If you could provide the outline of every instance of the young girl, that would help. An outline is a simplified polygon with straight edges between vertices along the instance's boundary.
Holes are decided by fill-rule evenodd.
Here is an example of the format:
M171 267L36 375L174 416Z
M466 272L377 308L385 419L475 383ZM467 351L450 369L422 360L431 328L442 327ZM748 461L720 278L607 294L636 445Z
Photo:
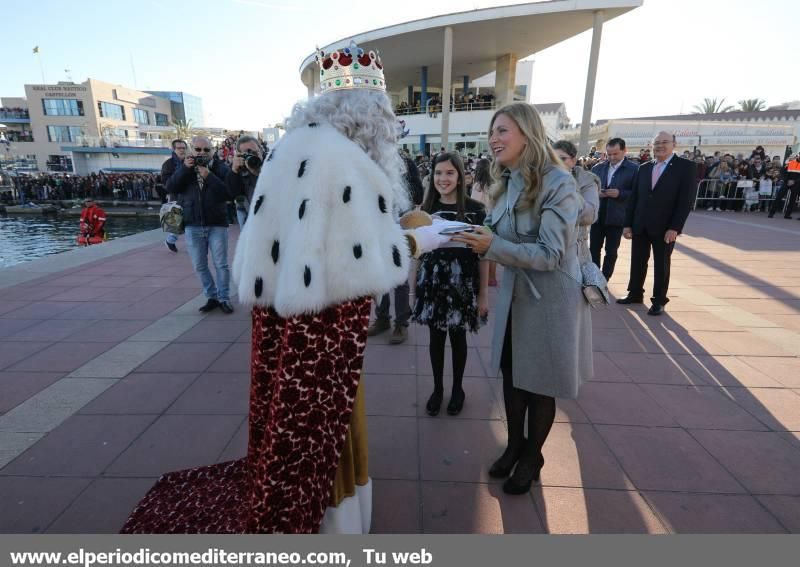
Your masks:
M420 259L417 275L416 298L412 317L418 323L428 325L430 332L429 350L434 380L434 389L426 405L427 414L437 416L443 399L443 375L446 338L449 333L452 352L453 377L452 394L446 410L449 415L458 415L462 409L465 399L462 381L467 358L466 330L475 333L488 313L488 264L480 261L479 256L464 246L455 244L424 255ZM482 204L466 197L463 161L457 153L442 153L435 158L422 210L446 219L482 225L486 214Z

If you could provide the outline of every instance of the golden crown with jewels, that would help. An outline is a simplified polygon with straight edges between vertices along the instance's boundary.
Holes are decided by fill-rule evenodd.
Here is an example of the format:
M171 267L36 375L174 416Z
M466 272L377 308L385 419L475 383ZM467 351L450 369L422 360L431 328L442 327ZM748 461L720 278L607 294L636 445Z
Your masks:
M320 92L324 93L339 90L366 89L386 91L383 67L379 54L374 51L367 51L357 46L355 42L351 41L350 46L326 54L318 48L315 58L320 68Z

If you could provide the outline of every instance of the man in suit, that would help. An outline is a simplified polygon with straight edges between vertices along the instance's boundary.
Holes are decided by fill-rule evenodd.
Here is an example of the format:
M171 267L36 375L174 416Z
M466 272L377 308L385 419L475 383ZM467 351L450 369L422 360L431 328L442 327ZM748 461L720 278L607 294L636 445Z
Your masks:
M602 271L607 280L611 279L617 258L617 252L621 241L626 211L626 202L632 190L633 182L638 166L626 158L626 144L622 138L613 138L606 144L606 152L608 159L594 166L591 171L601 179L600 204L598 219L591 227L590 238L590 248L592 260ZM601 252L605 242L605 259L601 265Z
M632 239L631 266L627 296L616 301L621 304L643 303L645 281L651 248L654 260L654 286L651 307L647 314L656 316L664 313L664 307L669 300L667 294L669 285L671 256L676 239L681 232L690 211L696 188L696 163L674 155L675 135L662 131L655 138L653 144L653 160L641 165L634 179L632 193L628 199L623 236L627 239Z

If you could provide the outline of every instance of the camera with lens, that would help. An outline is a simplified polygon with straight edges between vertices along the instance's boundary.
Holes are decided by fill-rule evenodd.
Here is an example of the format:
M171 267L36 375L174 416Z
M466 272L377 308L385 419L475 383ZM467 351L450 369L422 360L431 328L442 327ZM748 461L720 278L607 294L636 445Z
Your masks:
M262 159L251 150L246 150L241 156L243 160L245 165L249 170L256 171L260 169L263 163Z
M209 164L210 160L209 156L203 155L197 155L193 157L195 165L196 166L201 166L205 167Z

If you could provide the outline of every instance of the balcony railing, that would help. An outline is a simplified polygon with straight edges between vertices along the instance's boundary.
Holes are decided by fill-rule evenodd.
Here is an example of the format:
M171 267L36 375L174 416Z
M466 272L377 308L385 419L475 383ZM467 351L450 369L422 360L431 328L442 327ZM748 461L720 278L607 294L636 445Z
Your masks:
M419 105L400 107L395 108L395 115L400 116L426 114L430 116L436 116L442 112L442 106L440 102L436 101L428 101L424 110ZM451 104L450 107L451 112L473 111L480 110L492 110L496 109L496 99L489 101L476 101Z
M5 131L4 135L8 141L13 143L28 142L34 142L34 138L32 132L26 131L22 132L16 131Z
M130 138L111 136L94 137L84 136L79 136L76 140L76 145L83 147L112 148L140 147L143 148L165 148L170 147L170 141L168 140L141 138Z
M8 120L13 119L19 119L28 120L30 119L30 115L28 110L20 109L7 109L3 108L5 109L0 109L0 119Z

